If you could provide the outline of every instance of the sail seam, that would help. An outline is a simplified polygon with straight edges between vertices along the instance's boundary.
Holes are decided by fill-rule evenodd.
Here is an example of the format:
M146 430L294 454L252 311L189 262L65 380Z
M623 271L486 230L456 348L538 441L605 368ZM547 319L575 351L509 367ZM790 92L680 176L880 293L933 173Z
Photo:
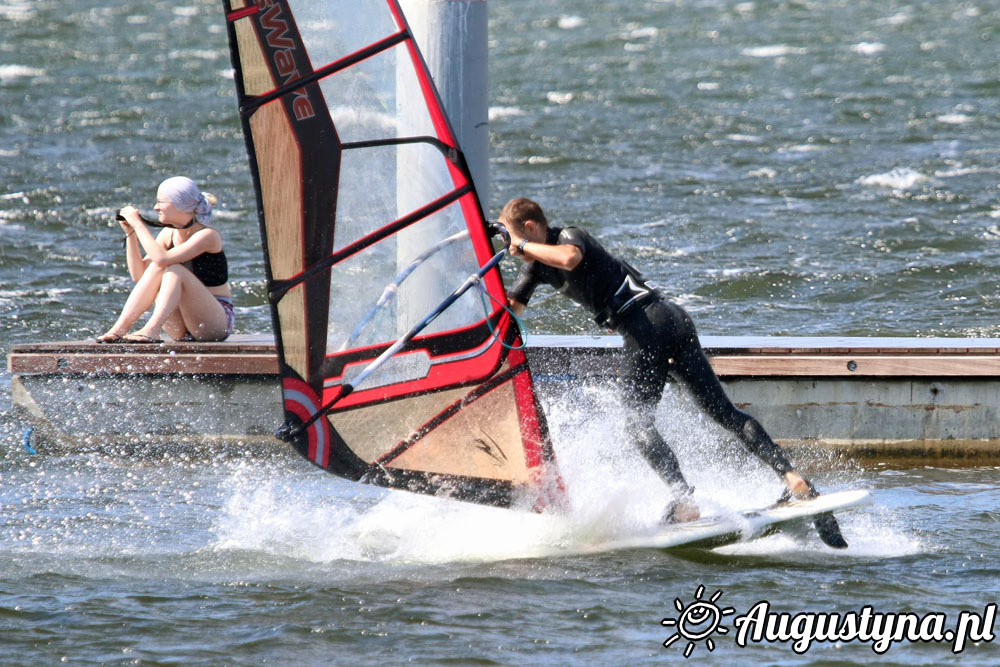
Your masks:
M249 115L253 113L260 107L285 95L333 74L348 68L360 62L400 44L410 38L408 31L401 31L325 66L275 89L268 93L246 99L240 109L241 115Z
M341 149L346 150L394 146L422 143L428 143L439 149L450 162L457 164L461 164L460 157L461 153L457 148L433 136L419 136L415 137L408 137L362 141L348 142L341 143Z

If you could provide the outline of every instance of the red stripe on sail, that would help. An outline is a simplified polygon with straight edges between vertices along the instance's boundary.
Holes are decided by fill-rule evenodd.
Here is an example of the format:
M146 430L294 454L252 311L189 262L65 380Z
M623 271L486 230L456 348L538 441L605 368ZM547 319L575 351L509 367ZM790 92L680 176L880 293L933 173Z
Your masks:
M226 17L228 22L234 22L238 20L258 13L259 11L258 7L255 4L229 13Z
M515 392L518 414L520 419L526 464L530 468L535 468L542 464L543 458L543 439L534 395L529 374L525 367L525 372L519 373L514 379Z

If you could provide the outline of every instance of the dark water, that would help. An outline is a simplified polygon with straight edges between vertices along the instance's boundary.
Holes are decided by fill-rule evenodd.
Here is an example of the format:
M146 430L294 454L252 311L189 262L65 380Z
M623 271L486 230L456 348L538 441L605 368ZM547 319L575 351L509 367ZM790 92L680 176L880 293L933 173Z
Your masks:
M163 456L132 460L95 454L41 458L22 449L23 423L0 417L0 663L280 663L637 664L683 659L684 641L662 648L672 631L659 623L696 598L699 585L741 615L765 599L778 611L945 613L950 623L997 600L997 471L839 467L816 475L823 488L872 487L877 507L843 518L851 549L836 554L814 541L780 537L693 557L641 551L582 557L539 557L552 544L575 545L648 525L663 505L663 491L638 462L615 446L621 432L584 411L592 395L547 405L572 495L574 515L562 521L374 491L340 482L293 458ZM704 335L995 336L997 247L1000 242L1000 2L725 2L718 0L547 3L491 2L491 210L518 193L539 198L555 222L588 225L691 310ZM159 179L184 172L218 195L242 333L269 329L252 190L239 127L219 2L109 2L0 1L0 351L22 342L84 338L105 330L129 288L117 230L108 226L111 212L128 201L150 208ZM660 421L678 423L682 461L708 507L768 502L778 491L773 478L717 442L712 434L665 411ZM780 641L739 647L731 633L694 645L691 659L776 664L894 663L935 665L954 658L947 643L902 642L878 657L867 643L816 644L802 656ZM538 333L591 333L589 321L553 296L534 302L527 326ZM957 657L973 664L996 664L997 644L985 641ZM1 374L0 407L10 406L10 376Z

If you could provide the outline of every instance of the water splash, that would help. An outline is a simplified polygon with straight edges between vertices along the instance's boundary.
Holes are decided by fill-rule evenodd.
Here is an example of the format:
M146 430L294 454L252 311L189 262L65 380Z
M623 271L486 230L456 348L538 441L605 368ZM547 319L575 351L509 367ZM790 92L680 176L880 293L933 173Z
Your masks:
M213 525L214 549L258 551L312 562L355 561L397 565L495 561L577 554L606 541L653 532L672 493L627 442L621 405L615 393L604 387L585 383L550 396L546 408L561 469L569 492L570 513L557 516L507 510L349 483L317 470L269 470L265 475L257 466L239 466L224 485L229 495ZM772 503L782 488L774 473L741 450L677 396L669 392L658 414L661 431L674 446L704 515L721 514ZM843 523L852 548L840 553L848 557L894 557L918 552L921 544L908 536L889 513L881 511L845 513ZM795 556L832 553L813 534L801 539L782 535L721 549L722 554ZM863 485L856 470L839 475L838 488Z

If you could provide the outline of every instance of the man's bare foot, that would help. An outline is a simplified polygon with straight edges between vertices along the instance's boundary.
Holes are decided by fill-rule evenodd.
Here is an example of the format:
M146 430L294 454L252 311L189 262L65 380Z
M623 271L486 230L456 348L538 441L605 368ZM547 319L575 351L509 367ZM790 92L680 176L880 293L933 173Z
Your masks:
M815 489L800 475L792 470L784 474L784 479L789 489L794 496L798 498L808 498L815 495Z
M693 521L700 518L700 513L696 504L688 498L674 501L667 506L661 519L663 525Z
M684 500L679 502L675 509L674 514L676 521L681 522L693 521L700 518L700 511L696 504L690 500Z

